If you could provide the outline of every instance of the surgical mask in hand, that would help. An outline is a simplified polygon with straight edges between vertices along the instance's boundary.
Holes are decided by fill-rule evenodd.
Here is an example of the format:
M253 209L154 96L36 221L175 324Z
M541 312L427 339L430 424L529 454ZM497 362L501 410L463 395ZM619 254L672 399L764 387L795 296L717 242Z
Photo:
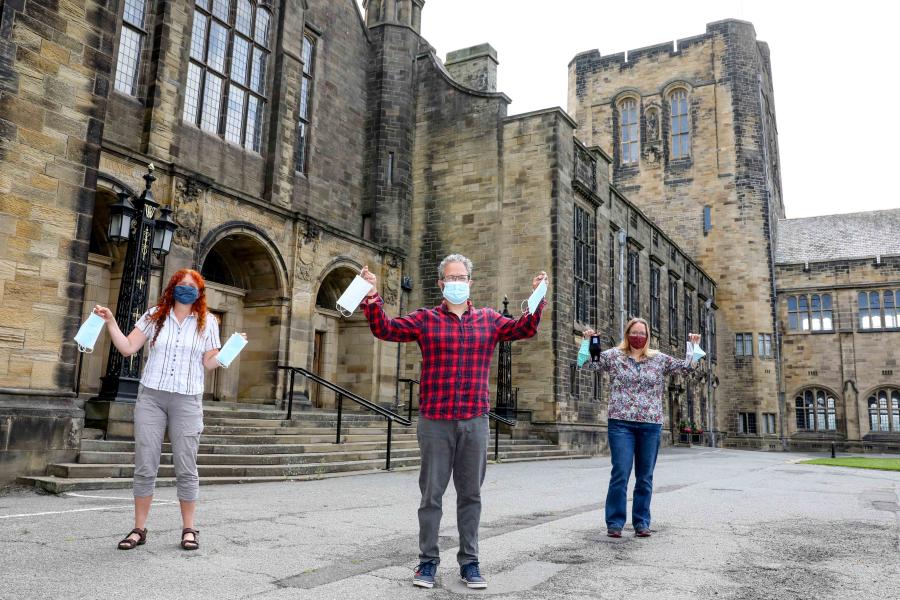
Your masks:
M699 345L695 345L688 342L688 352L691 357L691 362L697 362L701 359L706 356L706 353L701 349Z
M344 317L350 317L354 312L366 296L372 289L373 285L359 275L354 277L351 283L336 302L336 308Z
M533 314L545 296L548 287L546 279L542 279L527 301L529 314Z
M456 305L463 304L468 300L470 288L468 283L464 282L445 282L442 293L444 298L450 303Z
M106 322L97 314L91 313L88 318L79 329L74 338L81 352L88 353L92 353L97 340Z
M589 340L584 339L581 344L578 354L577 359L577 364L579 368L581 367L591 358L589 348Z

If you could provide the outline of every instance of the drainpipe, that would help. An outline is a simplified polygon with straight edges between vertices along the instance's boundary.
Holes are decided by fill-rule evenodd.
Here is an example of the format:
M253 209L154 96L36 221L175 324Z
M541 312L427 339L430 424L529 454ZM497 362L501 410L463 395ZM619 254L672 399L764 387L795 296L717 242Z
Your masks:
M707 425L709 428L709 438L711 447L716 447L716 435L715 433L716 425L714 421L713 402L712 394L713 392L712 384L713 376L711 355L712 357L711 338L711 322L712 298L706 300L705 305L705 328L708 338L707 345L710 350L707 357Z
M619 283L619 297L620 331L619 340L624 339L624 335L627 317L625 298L625 293L626 287L625 283L626 239L626 234L624 230L620 230L617 235L617 239L619 246L619 271L618 275Z

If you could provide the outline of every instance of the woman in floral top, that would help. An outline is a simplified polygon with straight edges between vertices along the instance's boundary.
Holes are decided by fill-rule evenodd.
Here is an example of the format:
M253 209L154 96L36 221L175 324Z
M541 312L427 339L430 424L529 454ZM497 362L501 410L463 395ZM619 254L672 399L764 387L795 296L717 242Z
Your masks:
M693 346L699 346L700 335L689 334L687 358L680 360L648 348L648 326L646 320L635 318L627 324L624 339L619 346L601 353L598 360L587 363L587 368L604 371L610 374L611 384L608 417L608 436L612 467L605 510L608 537L621 538L627 515L627 486L633 463L636 479L632 512L632 523L637 537L650 537L650 507L652 492L652 480L658 451L663 420L662 400L666 376L690 373L699 364L693 358ZM589 329L583 333L586 340L595 332Z

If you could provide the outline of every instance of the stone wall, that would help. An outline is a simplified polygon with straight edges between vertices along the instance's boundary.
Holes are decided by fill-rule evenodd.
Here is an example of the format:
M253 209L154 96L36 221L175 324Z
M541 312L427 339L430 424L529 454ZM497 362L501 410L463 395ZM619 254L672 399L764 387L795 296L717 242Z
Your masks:
M900 349L900 329L864 329L860 327L858 296L860 292L881 292L900 289L900 257L884 257L876 264L875 258L778 265L778 314L783 343L782 350L784 359L783 386L785 394L786 433L790 446L800 449L826 449L833 440L842 448L854 450L896 451L900 446L900 433L870 431L867 398L880 388L900 389ZM795 398L809 388L826 390L836 398L837 431L807 431L799 429L795 415ZM814 331L792 330L789 326L787 302L790 296L831 294L833 304L833 329L829 331Z
M77 350L72 340L81 316L99 153L110 87L116 15L103 3L79 0L63 6L35 0L4 0L0 22L0 250L0 479L41 469L47 459L72 459L83 417L73 402ZM86 15L82 22L70 23L68 13Z
M733 359L735 333L774 333L772 250L775 238L773 221L784 214L781 200L771 72L767 47L756 39L752 24L731 20L709 24L705 34L664 44L601 57L596 50L577 55L569 65L569 110L577 117L579 138L588 145L598 144L612 157L613 183L665 231L717 281L718 331L720 366L718 428L734 432L738 413L749 409L778 412L777 361ZM670 93L678 88L687 91L691 153L686 159L672 156L668 114ZM620 105L626 98L637 102L638 161L623 164ZM705 225L704 209L710 212Z

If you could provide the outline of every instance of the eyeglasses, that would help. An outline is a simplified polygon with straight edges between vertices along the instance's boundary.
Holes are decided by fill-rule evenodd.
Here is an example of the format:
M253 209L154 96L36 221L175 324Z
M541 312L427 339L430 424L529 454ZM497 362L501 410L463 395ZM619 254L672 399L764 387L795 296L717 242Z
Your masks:
M448 275L450 276L445 276L443 280L446 282L465 282L469 279L468 275Z

